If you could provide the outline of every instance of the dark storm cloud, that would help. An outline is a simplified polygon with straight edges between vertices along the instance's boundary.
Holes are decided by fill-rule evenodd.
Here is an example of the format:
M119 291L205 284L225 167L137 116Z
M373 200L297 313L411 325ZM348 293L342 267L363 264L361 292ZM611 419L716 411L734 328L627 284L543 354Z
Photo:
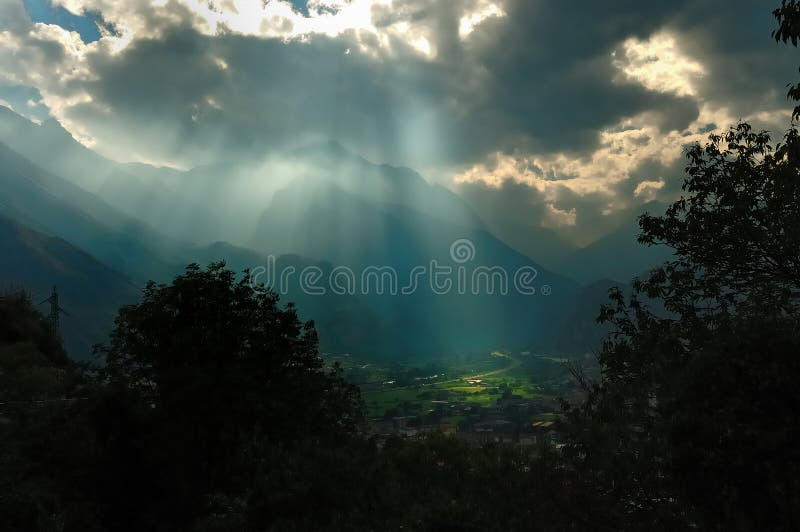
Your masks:
M160 39L135 42L118 56L99 56L93 59L90 68L98 78L85 86L93 102L72 108L70 118L92 123L91 130L106 128L111 135L122 121L134 137L129 140L145 151L153 138L139 138L138 132L161 128L174 143L152 147L162 156L213 158L253 155L318 136L341 140L360 150L389 157L404 143L400 126L410 110L441 114L433 100L435 91L442 95L446 81L439 79L435 66L410 56L404 65L377 61L359 54L344 54L353 43L319 36L306 43L286 44L279 40L227 35L211 38L186 28ZM115 120L108 123L108 108Z
M526 141L536 150L584 150L594 146L599 128L617 123L619 119L650 109L659 114L675 116L674 108L683 120L669 125L676 128L685 127L697 111L694 102L668 95L652 93L634 84L619 85L612 81L618 75L611 61L611 54L620 42L631 35L646 35L657 28L665 10L656 6L661 3L623 2L614 7L599 2L572 2L568 8L553 2L514 1L506 6L507 17L487 22L481 29L481 41L475 48L476 61L487 69L489 81L487 97L478 101L480 114L494 117L494 127L473 142L470 151L488 142L499 129L503 143L493 147L507 151Z
M693 2L689 8L678 11L667 20L669 26L679 32L682 37L681 45L706 67L708 74L701 79L700 91L704 94L713 95L714 101L730 107L738 117L777 107L789 108L786 99L786 85L796 81L800 55L796 48L776 43L770 35L776 24L771 11L780 3L749 0L732 0L728 2Z
M678 0L670 2L617 1L613 3L582 0L567 4L541 0L508 0L501 3L505 16L487 18L465 39L459 35L459 16L478 5L478 0L438 2L396 0L391 8L373 6L373 21L384 41L367 31L347 31L334 37L317 34L290 40L241 35L220 28L210 36L197 21L197 14L173 0L161 11L140 7L148 37L136 39L116 54L98 46L85 53L82 65L90 74L40 88L45 98L63 98L56 114L94 138L99 149L119 158L167 161L189 166L221 159L248 158L323 138L331 138L374 160L442 169L449 174L482 162L498 152L516 156L561 154L591 164L591 154L602 147L600 133L616 129L624 119L645 115L649 129L616 150L643 148L659 143L659 134L680 139L705 105L726 111L713 116L742 117L786 107L785 85L794 80L798 58L797 50L776 44L770 37L772 4L753 0ZM666 180L663 188L645 195L660 197L676 192L667 176L681 170L685 161L664 162L650 154L625 175L607 176L604 192L570 187L569 175L542 175L555 183L543 193L531 186L510 182L495 190L483 185L459 185L459 189L477 205L525 220L544 219L551 210L575 211L575 228L605 225L612 201L617 212L646 198L635 191L641 182ZM691 94L654 90L622 75L617 60L623 59L623 43L631 38L644 42L661 31L673 36L680 52L701 65L705 73L694 80ZM68 48L41 35L29 38L17 55L47 78ZM412 47L413 39L388 30L401 21L429 40L433 56L427 58Z
M345 56L346 48L357 49L353 34L333 39L317 35L304 43L228 35L203 36L183 25L154 40L136 41L120 54L92 56L89 67L96 78L84 87L94 101L70 111L72 119L91 121L91 129L107 130L109 136L115 127L140 123L148 130L161 125L173 141L152 143L163 157L221 150L268 147L313 135L335 137L361 151L408 164L477 162L489 152L519 149L545 151L583 151L594 147L599 129L646 110L652 111L664 128L681 129L697 116L696 103L690 99L655 93L633 83L617 84L610 54L621 40L632 35L646 35L657 27L666 9L633 9L633 4L613 9L599 8L592 2L573 3L570 13L556 7L552 2L526 2L507 3L505 17L487 20L464 42L459 41L457 3L438 3L433 7L414 2L406 2L414 17L432 27L437 57L432 61L399 44L394 58L374 58L356 52ZM425 153L407 145L406 138L428 124L436 125L437 153ZM213 59L224 59L230 69L220 72ZM146 150L149 139L128 139ZM98 111L111 109L112 122Z
M306 42L227 35L203 36L189 27L190 14L175 4L179 26L170 29L154 19L152 26L164 26L156 39L135 41L120 54L90 54L91 81L83 88L92 96L92 103L70 109L71 119L84 120L107 134L138 123L150 130L160 126L171 136L167 143L152 138L128 139L147 151L149 141L161 157L183 157L226 150L263 149L316 135L334 137L362 152L409 164L462 164L476 162L494 151L584 152L596 146L599 131L646 110L662 130L682 130L697 117L697 102L692 98L654 92L632 82L622 83L610 56L627 37L645 38L666 25L682 33L684 47L710 71L702 88L740 105L743 113L765 99L774 101L788 76L786 53L777 61L763 59L781 55L769 38L770 10L750 2L725 3L724 10L719 2L571 2L568 8L555 2L514 0L502 5L507 16L485 20L465 42L458 37L459 2L429 3L409 0L375 13L378 25L390 25L400 13L431 32L436 58L430 61L397 41L394 56L375 58L358 52L353 32L334 38L315 35ZM437 142L435 154L408 146L407 137L432 124ZM42 53L56 54L59 50L39 44ZM764 79L777 79L771 91L764 88ZM230 68L222 71L215 62L221 58Z

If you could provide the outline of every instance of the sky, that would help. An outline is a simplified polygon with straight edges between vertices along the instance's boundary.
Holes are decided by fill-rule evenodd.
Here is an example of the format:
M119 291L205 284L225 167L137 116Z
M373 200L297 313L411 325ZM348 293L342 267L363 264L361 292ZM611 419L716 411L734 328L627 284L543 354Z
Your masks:
M79 141L112 159L187 168L220 160L254 159L321 140L334 140L370 160L408 166L460 193L479 210L491 209L520 224L587 231L617 214L654 200L670 200L679 189L684 147L743 119L780 134L789 124L791 106L785 98L786 86L797 79L798 52L771 39L773 2L758 0L677 0L666 2L576 0L568 3L548 0L257 0L0 0L0 103L36 121L54 117Z

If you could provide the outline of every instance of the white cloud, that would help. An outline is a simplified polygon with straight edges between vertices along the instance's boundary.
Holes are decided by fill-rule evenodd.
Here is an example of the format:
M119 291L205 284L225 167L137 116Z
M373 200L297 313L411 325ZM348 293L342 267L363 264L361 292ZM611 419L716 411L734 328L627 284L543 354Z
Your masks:
M469 182L479 180L495 186L508 179L531 186L543 192L555 187L565 187L578 194L610 193L615 185L630 178L633 172L645 161L653 161L666 166L681 157L683 147L686 143L703 138L706 134L687 135L683 132L673 131L663 134L656 126L650 125L654 119L648 112L635 117L623 119L616 126L602 130L599 134L600 141L598 147L587 155L563 152L536 154L521 154L511 155L496 153L486 162L474 166L458 174L455 182ZM701 124L696 123L695 127L699 129Z
M115 50L123 49L136 39L161 37L170 29L189 26L203 34L211 36L232 33L244 36L302 41L314 35L337 37L347 33L351 34L362 52L380 55L392 53L394 44L401 43L425 56L432 56L432 40L430 35L425 35L426 26L416 19L412 10L396 9L394 0L310 0L307 5L307 14L299 13L288 0L271 0L267 2L251 0L226 0L214 3L201 0L162 0L150 2L146 0L131 0L123 2L112 0L53 0L75 14L90 12L100 13L104 21L117 30L115 34L105 32L101 38L112 42ZM378 19L383 12L393 12L392 24L383 24Z
M634 195L639 198L643 199L645 201L651 201L655 198L658 191L664 188L665 184L664 180L654 181L646 181L648 180L638 183L634 190Z
M612 56L614 65L618 68L627 80L636 82L653 91L675 94L679 96L696 96L695 80L707 74L705 68L698 62L694 60L680 49L675 38L667 33L659 32L652 35L646 40L640 40L634 37L625 40L622 44L622 53L615 52Z
M551 227L575 224L572 209L555 208L553 201L562 201L565 189L577 198L584 197L607 198L608 203L602 212L605 216L627 207L631 198L615 197L620 185L634 178L641 179L640 173L645 165L654 165L661 168L671 167L683 157L685 145L696 143L704 143L711 132L721 132L738 120L726 108L703 102L698 116L686 130L662 132L653 124L658 121L649 112L621 120L616 126L601 130L599 146L589 154L574 154L563 152L535 154L494 152L486 161L462 170L455 177L455 184L482 182L496 189L508 181L524 185L538 191L543 201L548 202L540 224ZM650 175L633 186L633 198L642 203L654 200L666 184L665 178L676 176ZM790 109L771 112L761 112L743 118L767 129L778 132L789 121Z
M559 228L565 226L572 226L576 225L577 215L577 209L574 207L568 210L558 209L553 203L548 203L546 206L545 215L541 225L544 227L555 228Z
M459 24L459 35L461 39L467 38L474 30L474 29L484 21L492 17L504 17L505 13L500 6L495 3L490 2L486 0L481 0L473 10L461 17Z

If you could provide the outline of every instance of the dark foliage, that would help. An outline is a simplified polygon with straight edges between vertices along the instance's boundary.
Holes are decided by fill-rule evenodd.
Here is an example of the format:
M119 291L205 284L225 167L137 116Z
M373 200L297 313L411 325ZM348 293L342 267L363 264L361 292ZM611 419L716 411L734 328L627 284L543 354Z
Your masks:
M273 293L252 289L248 276L238 279L220 263L205 269L192 265L169 285L148 285L139 304L121 308L109 344L97 348L103 365L79 368L67 360L41 318L25 301L1 307L4 335L0 357L2 386L2 442L0 518L20 530L94 531L186 530L209 531L320 530L485 530L499 526L507 530L560 529L565 523L554 508L545 479L551 469L535 450L506 447L476 448L446 437L410 442L391 440L383 444L360 435L361 405L358 391L343 381L337 368L327 369L318 355L313 324L300 324L292 307L281 310Z
M76 530L99 530L94 515L97 509L94 504L96 492L90 478L95 468L93 453L96 448L88 416L88 402L86 381L79 368L69 361L44 320L24 294L10 294L0 298L0 521L7 530L62 530L66 522L72 523Z
M767 133L753 133L747 124L740 124L723 135L712 135L707 145L690 148L684 196L659 217L645 215L640 218L642 243L667 245L675 249L676 258L635 284L637 292L629 301L618 291L612 293L612 304L604 309L600 318L616 327L601 351L602 381L588 385L589 400L579 408L568 407L564 427L569 438L566 453L571 489L583 494L590 519L616 529L665 529L696 527L706 530L796 530L800 525L800 454L794 444L800 436L794 416L800 406L796 383L800 377L800 300L800 161L797 157L800 139L796 130L791 130L777 147L771 148ZM667 317L654 314L641 298L663 302Z

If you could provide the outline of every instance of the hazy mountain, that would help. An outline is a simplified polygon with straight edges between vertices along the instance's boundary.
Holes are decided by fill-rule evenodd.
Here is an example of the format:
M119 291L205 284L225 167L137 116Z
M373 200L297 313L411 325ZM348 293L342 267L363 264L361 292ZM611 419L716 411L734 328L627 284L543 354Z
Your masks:
M609 278L619 282L629 283L634 276L643 276L651 269L672 258L672 250L664 246L647 247L638 242L637 238L640 231L637 223L638 213L629 217L629 222L622 225L611 233L569 255L555 265L557 271L583 283L590 283L600 278ZM655 202L645 206L640 210L655 213L663 213L663 207Z
M62 305L70 314L62 317L62 331L66 347L72 356L79 359L87 359L93 344L106 341L115 315L120 306L137 301L140 296L139 288L125 276L103 264L90 255L61 238L49 236L0 216L0 291L23 289L30 292L37 303L50 295L52 286L57 284ZM284 304L292 302L297 304L301 320L314 319L321 339L321 348L328 351L343 352L359 347L369 352L381 352L374 344L383 337L380 320L354 296L310 297L294 286L281 298ZM223 259L236 271L264 264L263 258L250 251L220 243L212 246L194 248L192 255L198 263L205 264ZM279 258L277 264L282 268L290 266L299 270L309 265L315 265L330 270L331 265L296 256ZM50 310L46 303L39 308L45 314ZM171 268L177 273L184 265L175 265ZM166 282L170 277L166 276L157 280Z
M99 155L76 141L57 121L50 119L40 124L36 124L0 105L0 141L15 151L48 171L58 174L87 190L96 191L107 176L116 171L119 165Z
M265 264L267 254L280 257L278 267L299 272L312 265L328 277L334 266L350 266L358 274L367 266L389 266L396 272L398 289L409 283L413 267L427 267L427 276L419 279L420 288L410 295L380 295L368 287L350 295L309 295L294 278L282 299L298 303L302 317L317 320L324 349L382 355L429 355L531 344L550 345L559 316L573 307L578 285L546 269L491 234L470 207L448 189L430 184L410 169L373 164L332 143L308 146L276 160L214 164L185 172L142 165L118 164L103 159L51 126L37 126L4 113L0 122L15 124L30 135L47 137L46 146L61 143L58 152L71 160L65 171L74 172L84 164L96 164L104 178L85 177L85 182L98 184L100 197L51 172L47 172L7 147L0 145L0 182L6 191L0 211L19 222L65 240L140 283L146 279L167 280L190 262L206 263L223 258L236 271ZM429 267L433 259L443 266L457 267L451 256L451 244L464 238L472 244L475 256L463 264L466 285L443 296L432 293ZM478 267L501 268L507 275L508 295L487 295L486 277L477 294L471 294L472 272ZM521 268L534 268L536 295L521 295L514 287L513 275ZM31 157L37 150L33 143L24 144ZM559 240L544 230L541 238Z
M296 305L300 318L304 321L313 320L319 333L321 350L335 352L357 352L367 354L383 354L381 343L388 335L386 322L357 295L339 295L331 293L322 296L310 295L301 290L296 277L287 286L287 290L279 294L282 304L292 303ZM190 261L204 265L214 262L224 261L229 268L239 273L245 270L256 271L258 267L265 268L267 264L266 258L252 250L222 242L217 242L208 246L198 246L187 248L185 252ZM290 268L298 272L310 266L315 267L328 274L333 267L330 263L296 255L284 255L276 258L276 269L283 270ZM256 282L263 281L264 277L256 277Z
M600 325L597 321L601 310L601 306L609 304L609 291L615 287L620 289L628 295L631 291L629 285L606 279L601 279L593 282L581 288L570 303L558 316L551 338L552 342L548 347L555 352L567 355L599 352L603 339L611 330L611 326L607 324Z
M222 242L201 246L167 239L140 221L121 213L96 196L60 177L42 169L0 143L0 185L4 191L0 203L0 213L25 229L27 235L37 234L49 239L51 254L46 264L53 264L61 250L67 263L75 253L94 264L86 269L87 275L104 268L109 271L121 271L141 285L146 280L167 281L191 262L206 264L213 261L225 260L235 271L263 266L266 259L253 251ZM317 319L324 349L340 351L370 344L371 339L380 328L377 318L353 297L308 298L296 288L284 296L285 301L302 302L300 313L303 319ZM0 279L5 282L22 283L40 292L42 287L55 283L64 285L65 299L73 306L93 308L92 323L101 324L92 329L91 333L106 332L104 327L112 322L119 300L111 289L108 299L101 301L103 283L98 285L99 292L83 291L83 285L76 276L60 277L32 261L32 256L15 253L10 246L5 257L11 261L0 266ZM301 257L280 258L280 264L289 264L298 269L315 262ZM84 350L89 344L79 339L75 345ZM105 339L102 335L92 337L92 342ZM37 275L24 275L29 270Z
M521 295L511 285L507 295L487 295L485 285L473 294L469 287L463 295L453 289L446 295L434 294L430 287L429 272L422 280L418 289L412 294L394 297L369 293L363 298L378 314L387 318L391 324L392 345L387 347L390 352L400 354L432 354L436 351L457 351L493 348L499 345L522 345L534 338L541 342L546 340L548 325L574 295L578 287L571 281L548 271L508 246L483 229L455 224L419 213L397 204L381 204L352 193L333 183L307 179L296 181L276 194L270 206L265 211L254 239L254 246L276 255L295 253L303 255L315 253L336 265L353 268L357 281L367 267L391 267L397 276L399 287L407 282L413 267L428 267L433 259L443 266L456 268L460 266L451 256L451 244L461 239L469 240L474 250L474 258L462 264L470 281L475 267L497 267L506 272L510 281L520 267L534 268L538 273L535 284L539 288L547 284L553 295Z
M264 160L223 162L197 167L185 172L162 170L126 165L124 172L137 173L137 179L129 179L120 173L106 180L98 194L127 212L144 217L173 237L199 243L227 241L240 245L246 245L265 207L271 203L275 192L298 180L334 185L373 204L401 207L458 225L483 227L481 220L459 197L444 187L429 184L412 169L374 164L349 152L336 143L321 143L307 146L279 156L265 156Z
M61 237L92 255L105 264L136 279L159 278L175 264L183 260L178 244L165 238L140 221L120 213L101 199L64 179L43 170L4 145L0 144L0 185L4 193L0 201L0 212L9 218L51 235Z
M551 270L564 275L569 275L559 270L565 259L577 251L579 247L567 239L550 229L535 225L522 225L518 223L495 218L488 218L487 224L491 232L508 245L524 254L536 262Z
M313 170L309 172L309 176L334 185L373 204L402 207L451 224L466 227L485 228L483 221L463 199L448 189L439 185L430 183L412 169L384 164L375 164L350 152L336 142L325 142L307 146L293 152L292 156L300 160L313 162Z
M525 195L525 185L508 185L498 192L481 186L460 188L459 192L479 214L490 231L500 239L550 270L575 279L585 284L604 278L627 282L635 275L641 274L669 257L669 253L661 249L647 249L637 243L636 239L639 233L638 218L644 211L659 215L663 213L668 205L656 201L640 204L634 203L624 208L603 214L598 213L576 223L563 225L553 229L540 226L528 218L532 213L545 207L528 202L544 201ZM514 209L509 207L508 202L517 195L521 196Z
M66 347L73 357L81 359L87 358L94 343L105 341L110 330L116 310L122 305L136 302L139 296L139 290L126 276L106 266L61 238L52 237L10 221L4 215L0 218L0 289L11 290L22 288L30 292L36 303L50 297L52 285L58 285L62 305L70 314L62 317L62 330ZM46 304L39 308L44 314L50 311Z
M59 177L61 181L71 184L70 198L74 199L81 194L75 188L91 193L93 200L81 200L80 207L103 223L117 225L123 219L135 218L146 221L152 227L158 227L163 235L177 236L176 220L182 220L191 211L198 219L205 208L190 201L186 190L181 190L183 172L167 168L154 167L146 164L122 164L105 158L78 142L56 120L48 120L39 125L29 121L5 107L0 106L0 142L48 173ZM101 213L92 204L103 204Z
M181 241L202 244L224 241L246 246L264 208L271 202L274 193L296 179L308 179L331 183L372 203L401 206L456 225L483 227L482 221L462 199L444 187L430 184L411 169L371 163L332 142L312 144L281 155L265 154L262 159L222 161L184 171L135 163L122 164L106 159L79 143L54 120L37 125L0 105L0 141L44 169L94 194L119 212L141 219L164 235Z

